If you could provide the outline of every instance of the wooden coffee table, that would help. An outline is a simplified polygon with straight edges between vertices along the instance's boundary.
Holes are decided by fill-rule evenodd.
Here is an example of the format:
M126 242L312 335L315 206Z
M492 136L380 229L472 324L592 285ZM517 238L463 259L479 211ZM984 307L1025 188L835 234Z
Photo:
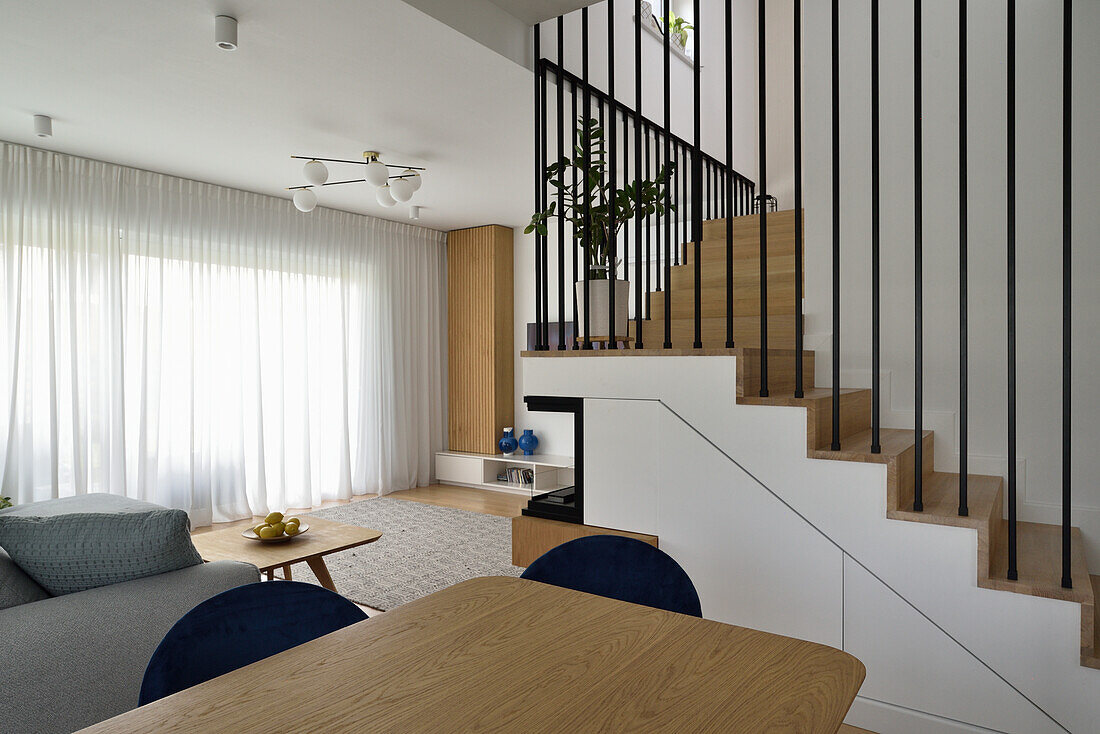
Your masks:
M377 541L383 534L379 531L306 515L301 515L302 522L310 527L307 531L285 542L267 543L247 539L241 535L245 528L239 527L199 534L191 539L204 561L231 560L248 562L256 566L272 580L274 568L281 568L287 581L292 579L291 564L305 561L324 588L337 591L322 556Z

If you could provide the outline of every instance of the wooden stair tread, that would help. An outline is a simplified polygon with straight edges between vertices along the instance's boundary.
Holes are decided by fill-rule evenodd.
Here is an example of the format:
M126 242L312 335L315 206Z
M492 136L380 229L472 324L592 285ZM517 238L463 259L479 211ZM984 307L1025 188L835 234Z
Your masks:
M1100 640L1100 624L1095 624L1095 610L1096 606L1094 603L1094 623L1093 646L1091 651L1083 652L1081 662L1083 666L1100 669ZM1096 575L1090 575L1090 580L1093 592L1094 600L1100 596L1100 576Z
M773 394L763 398L758 395L751 395L740 397L737 402L744 404L802 407L820 400L827 400L832 398L832 388L811 388L805 390L802 398L795 397L793 392L782 394ZM842 396L862 393L871 391L864 388L841 388L840 392Z
M1002 491L1003 479L999 476L968 474L967 484L968 516L958 516L958 497L959 473L933 472L923 476L922 493L924 511L916 512L909 508L888 511L888 516L895 519L960 527L988 528L991 518L999 518L1002 514Z
M892 429L882 428L880 432L880 441L881 453L871 453L871 444L872 432L868 429L842 439L840 451L834 451L827 447L814 449L809 452L811 458L874 463L886 463L914 447L914 431L907 429ZM926 440L934 434L931 430L924 430L922 435Z
M1054 599L1076 602L1092 607L1094 603L1093 587L1088 573L1083 544L1083 538L1079 528L1071 528L1071 578L1074 588L1066 589L1061 586L1061 526L1028 522L1017 522L1017 551L1018 581L1007 580L1007 521L1002 519L988 579L978 581L982 587ZM1092 643L1091 623L1087 642Z

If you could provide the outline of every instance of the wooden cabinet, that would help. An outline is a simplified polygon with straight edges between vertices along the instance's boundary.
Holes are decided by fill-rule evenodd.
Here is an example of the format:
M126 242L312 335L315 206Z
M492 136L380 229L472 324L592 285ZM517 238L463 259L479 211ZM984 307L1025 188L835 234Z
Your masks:
M514 409L513 286L513 229L498 225L487 225L448 233L448 360L449 450L493 454L503 428L513 425Z

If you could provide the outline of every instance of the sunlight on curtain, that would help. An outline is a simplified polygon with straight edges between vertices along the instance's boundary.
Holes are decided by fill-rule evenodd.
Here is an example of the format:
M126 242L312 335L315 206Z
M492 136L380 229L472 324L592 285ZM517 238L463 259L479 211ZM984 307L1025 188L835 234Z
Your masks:
M321 208L304 216L284 200L9 144L0 144L0 284L0 467L3 493L21 502L95 491L123 494L188 510L199 525L368 493L382 493L429 483L433 452L442 448L445 323L445 235L429 230Z

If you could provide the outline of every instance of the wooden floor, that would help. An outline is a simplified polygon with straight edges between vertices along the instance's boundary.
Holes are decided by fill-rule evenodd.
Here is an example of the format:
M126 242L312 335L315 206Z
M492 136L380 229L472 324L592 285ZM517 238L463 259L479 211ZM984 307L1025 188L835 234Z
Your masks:
M509 518L520 515L521 509L526 506L529 497L525 495L473 488L439 485L399 491L386 496L391 498L414 501L439 506L465 510Z

